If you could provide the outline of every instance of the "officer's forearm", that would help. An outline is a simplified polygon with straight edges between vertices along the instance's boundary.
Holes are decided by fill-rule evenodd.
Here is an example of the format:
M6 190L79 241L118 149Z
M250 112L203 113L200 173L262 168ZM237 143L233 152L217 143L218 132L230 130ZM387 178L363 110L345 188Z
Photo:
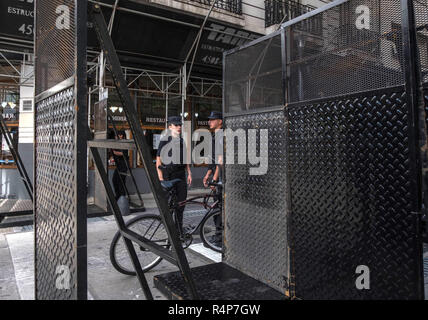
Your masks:
M217 164L216 168L213 178L214 181L218 181L219 175L219 170L220 172L219 167Z
M159 180L162 181L163 179L163 173L161 169L159 169L160 164L161 166L161 161L159 156L157 157L156 158L156 167L158 175Z

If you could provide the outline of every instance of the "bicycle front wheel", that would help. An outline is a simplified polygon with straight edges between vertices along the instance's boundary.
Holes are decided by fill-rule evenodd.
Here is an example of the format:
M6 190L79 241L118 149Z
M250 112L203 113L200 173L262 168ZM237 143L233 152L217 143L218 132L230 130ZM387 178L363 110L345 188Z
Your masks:
M160 215L150 214L143 214L132 219L127 222L126 225L129 229L165 248L169 248L168 236ZM113 266L117 271L127 275L136 275L136 274L124 241L119 231L118 230L113 239L110 248L110 259ZM140 263L143 272L147 272L156 266L161 262L162 258L157 255L133 242L133 245Z
M221 210L215 210L204 217L203 221L201 222L200 231L200 235L201 239L205 246L217 252L221 253L222 251L223 228L222 219L222 214Z

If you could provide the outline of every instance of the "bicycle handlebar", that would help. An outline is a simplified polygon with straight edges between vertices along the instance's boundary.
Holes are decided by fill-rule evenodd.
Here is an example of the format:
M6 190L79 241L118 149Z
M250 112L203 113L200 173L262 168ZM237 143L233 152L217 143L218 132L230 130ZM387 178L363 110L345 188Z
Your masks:
M218 187L216 186L221 187L222 187L222 182L216 182L218 183L214 182L210 182L206 185L211 186Z

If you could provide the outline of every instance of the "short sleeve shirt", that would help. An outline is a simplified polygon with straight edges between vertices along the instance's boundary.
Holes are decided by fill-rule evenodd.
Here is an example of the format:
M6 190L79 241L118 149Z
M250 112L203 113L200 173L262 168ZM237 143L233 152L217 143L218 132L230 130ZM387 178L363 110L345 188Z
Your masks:
M157 156L161 157L161 161L163 165L173 172L176 172L183 171L183 173L186 166L184 163L184 154L186 153L186 149L183 138L174 138L170 136L169 136L167 140L162 139L159 143L158 149L157 152ZM161 155L162 150L167 144L171 143L172 142L173 149L174 148L178 148L173 151L176 152L179 150L180 153L179 156L179 161L173 161L176 163L164 163L162 158ZM168 156L170 160L173 156L173 152L171 147L169 151L168 152Z

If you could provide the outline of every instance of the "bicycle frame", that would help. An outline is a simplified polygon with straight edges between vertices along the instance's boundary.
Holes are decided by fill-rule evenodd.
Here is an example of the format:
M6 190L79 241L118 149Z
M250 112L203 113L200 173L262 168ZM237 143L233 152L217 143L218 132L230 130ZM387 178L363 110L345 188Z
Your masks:
M211 190L210 194L201 195L190 198L180 202L178 202L178 204L174 206L170 206L170 210L172 211L172 215L175 216L175 210L176 208L184 206L188 204L197 204L203 206L207 211L204 213L204 217L211 213L218 205L220 202L220 200L216 200L210 205L209 206L208 202L210 198L215 198L216 194L215 190ZM196 230L198 230L201 225L204 218L202 218L199 222L196 227L192 229L192 231L188 233L190 234L194 234ZM170 196L174 196L174 191L175 190L171 191ZM200 199L202 199L202 201L196 201Z

